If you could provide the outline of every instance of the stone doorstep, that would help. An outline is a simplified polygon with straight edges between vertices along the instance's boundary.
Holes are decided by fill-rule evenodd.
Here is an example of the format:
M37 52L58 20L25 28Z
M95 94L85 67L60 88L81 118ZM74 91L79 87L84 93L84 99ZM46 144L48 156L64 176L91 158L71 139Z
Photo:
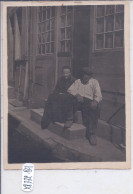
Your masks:
M43 115L44 109L42 108L38 109L31 109L31 120L32 120L38 123L39 125L41 123L41 119ZM82 124L82 122L81 111L77 111L75 115L75 123Z
M60 136L70 140L75 139L85 138L86 132L86 126L85 128L82 124L72 123L74 124L70 127L72 128L64 129L64 124L62 123L57 122L54 124L49 124L51 125L47 128L52 132L54 132L54 133L59 135ZM44 109L32 109L31 112L31 120L32 120L39 124L41 123L41 119L43 115Z
M125 145L125 130L122 128L116 126L110 125L105 121L101 120L99 120L98 123L97 135L98 136L103 138L109 141L110 141L115 144L120 144Z
M50 131L54 133L59 135L60 136L70 140L77 139L85 138L86 132L86 127L83 126L83 125L75 123L73 123L71 127L66 129L64 129L64 125L63 123L55 122L54 124L50 124L48 128Z
M96 135L105 139L112 142L113 143L118 144L122 144L126 143L124 141L124 130L118 127L114 126L111 125L111 127L106 121L100 120L98 122L98 128L96 134ZM31 120L32 120L39 124L41 123L41 119L43 115L44 109L42 108L40 109L31 109ZM57 124L56 122L56 126L53 127L54 129L49 129L54 132L55 132L55 128L56 128L56 133L57 131L58 135L61 135L62 133L61 126L61 122L59 125L59 123ZM65 135L66 139L67 138L69 137L71 140L70 130L69 132L67 131ZM82 130L83 134L84 134L84 129ZM83 125L80 127L83 128ZM78 133L79 134L80 134L79 130ZM75 136L74 134L73 138ZM79 113L78 116L80 115ZM57 128L58 125L58 130ZM82 137L83 139L83 136Z
M43 115L44 109L42 108L40 109L31 109L30 114L31 112L31 120L35 121L36 123L41 124L41 119Z

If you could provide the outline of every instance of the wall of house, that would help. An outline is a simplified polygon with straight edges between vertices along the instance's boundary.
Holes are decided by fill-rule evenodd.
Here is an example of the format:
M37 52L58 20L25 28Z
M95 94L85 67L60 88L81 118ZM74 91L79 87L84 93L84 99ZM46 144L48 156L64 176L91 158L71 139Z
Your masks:
M92 64L91 62L93 73L94 71L94 76L99 80L102 91L103 97L102 108L101 117L102 119L107 121L114 112L122 106L122 104L125 104L125 91L124 72L124 53L121 51L115 51L117 52L97 53L93 53L92 56ZM122 124L122 126L124 125L124 121L123 118L118 116L118 121L117 119L118 124Z
M118 110L118 112L111 120L112 124L118 125L124 127L125 127L125 106L124 108L125 100L125 86L124 65L124 49L119 49L115 50L111 49L107 50L95 51L93 46L94 36L94 7L92 7L91 11L90 24L91 28L90 29L90 45L92 45L90 49L89 58L89 63L94 74L94 76L99 82L102 90L103 100L101 104L101 119L108 121L113 114ZM120 110L118 108L122 107Z

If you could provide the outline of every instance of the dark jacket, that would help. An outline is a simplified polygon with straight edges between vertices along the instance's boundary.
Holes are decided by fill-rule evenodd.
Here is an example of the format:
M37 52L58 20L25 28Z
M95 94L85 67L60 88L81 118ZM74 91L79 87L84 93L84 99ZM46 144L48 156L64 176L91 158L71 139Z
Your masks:
M65 79L63 76L59 78L57 82L56 86L54 90L54 93L57 93L55 94L60 93L66 93L69 87L73 84L76 79L72 76L69 77L71 78Z

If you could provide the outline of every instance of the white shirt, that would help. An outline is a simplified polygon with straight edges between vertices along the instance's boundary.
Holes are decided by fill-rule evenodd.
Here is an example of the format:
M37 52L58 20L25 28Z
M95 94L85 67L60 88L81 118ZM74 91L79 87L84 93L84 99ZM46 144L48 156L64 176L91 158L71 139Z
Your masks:
M99 84L97 80L93 78L91 78L86 84L82 84L81 80L79 79L78 79L68 88L67 92L75 96L78 94L82 96L83 97L84 97L88 98L92 100L97 100L95 101L100 102L102 100L102 96L101 91Z

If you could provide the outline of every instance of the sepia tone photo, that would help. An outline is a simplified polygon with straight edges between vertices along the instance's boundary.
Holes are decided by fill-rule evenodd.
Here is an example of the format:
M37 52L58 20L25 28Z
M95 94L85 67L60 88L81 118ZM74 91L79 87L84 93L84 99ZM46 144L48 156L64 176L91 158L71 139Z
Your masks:
M49 4L42 4L34 6L6 6L6 13L7 45L7 81L8 89L7 93L8 97L7 108L7 127L5 153L6 151L6 168L19 168L19 164L30 162L37 164L37 168L48 169L61 169L92 168L96 167L100 168L100 165L108 163L108 169L116 164L119 169L119 163L124 164L128 162L130 151L129 145L130 138L128 133L130 129L127 123L129 116L127 113L127 96L128 80L126 81L125 67L129 67L128 60L125 64L126 53L125 50L129 48L125 39L125 31L130 29L126 28L125 14L127 9L125 3L116 3L78 5L68 4L61 5ZM71 167L70 164L77 165ZM130 167L128 164L125 168Z

